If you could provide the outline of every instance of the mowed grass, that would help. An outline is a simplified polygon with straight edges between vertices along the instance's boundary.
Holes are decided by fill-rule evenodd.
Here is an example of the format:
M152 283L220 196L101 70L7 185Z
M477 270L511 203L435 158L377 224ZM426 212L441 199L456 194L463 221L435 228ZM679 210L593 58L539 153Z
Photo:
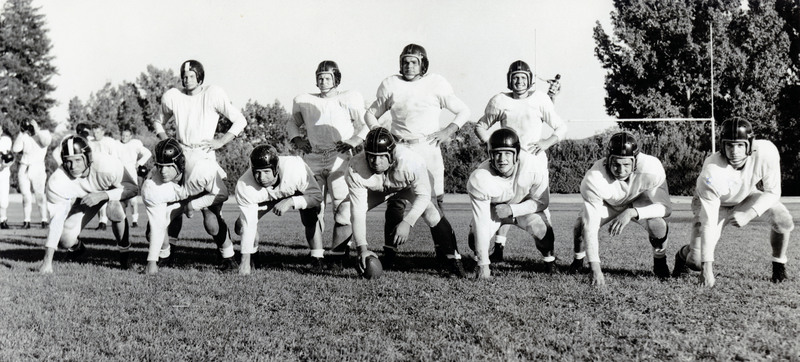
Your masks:
M338 360L671 360L800 360L800 293L795 239L790 247L789 281L778 285L768 282L771 272L768 224L760 219L744 229L726 228L716 256L717 286L711 290L698 287L696 274L663 282L652 276L652 255L645 231L632 223L622 236L611 240L605 231L601 233L601 255L608 285L601 289L591 286L588 275L544 275L541 257L530 238L518 228L512 231L506 251L507 261L493 266L495 278L487 281L443 278L435 269L430 231L420 219L412 233L412 241L400 249L407 267L402 271L388 271L378 280L361 280L352 267L311 274L299 214L293 212L280 218L269 214L258 225L262 238L257 269L249 278L216 271L216 250L203 229L199 215L185 222L174 267L164 268L155 277L118 269L112 233L88 230L82 234L89 251L78 261L65 260L63 251L56 253L55 275L40 275L34 271L43 255L44 230L3 230L0 239L0 360L157 360L161 361ZM572 228L579 205L575 203L553 203L551 207L556 237L556 253L561 270L566 270L572 258ZM679 202L672 217L668 261L672 269L675 251L688 240L690 224L689 204ZM445 209L465 253L470 214L468 204L449 203ZM382 242L383 214L381 209L369 213L369 241L378 253ZM142 226L132 230L135 258L140 267L144 265L147 247ZM224 216L230 225L236 218L235 205L226 205ZM788 207L797 215L799 204Z

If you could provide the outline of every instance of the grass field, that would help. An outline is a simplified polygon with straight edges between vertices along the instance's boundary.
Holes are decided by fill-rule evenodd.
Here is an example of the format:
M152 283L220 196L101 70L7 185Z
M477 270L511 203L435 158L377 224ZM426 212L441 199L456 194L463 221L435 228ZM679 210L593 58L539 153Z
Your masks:
M696 275L661 282L652 276L652 256L646 233L633 223L618 239L601 232L601 255L608 285L601 289L590 286L589 275L543 275L542 257L522 230L512 230L506 251L507 261L494 266L494 278L489 281L445 279L435 271L430 233L420 220L412 232L412 242L400 249L408 268L403 271L387 271L379 280L361 280L353 268L312 273L306 263L307 248L297 212L279 218L268 214L259 225L262 240L256 272L248 277L216 272L216 250L204 231L199 216L185 222L174 266L153 277L118 269L112 233L88 230L82 234L89 250L80 261L66 261L63 252L56 252L55 275L40 275L34 271L43 254L44 230L3 230L0 234L0 361L35 360L156 360L160 361L341 360L609 360L800 360L800 269L796 260L796 243L790 246L789 281L778 285L770 283L768 225L760 219L743 229L726 228L716 256L717 287L709 290L698 287ZM551 204L559 266L565 271L571 260L571 229L579 205L571 201ZM677 203L672 218L668 258L671 269L675 252L688 239L690 216L688 203ZM461 251L465 250L470 215L467 203L447 203L446 212L458 235ZM368 214L371 246L381 250L382 209ZM134 256L140 268L144 263L147 247L142 226L133 230ZM223 213L230 225L236 219L236 208L230 203ZM19 205L11 205L11 221L20 221ZM789 204L792 215L800 215L800 204Z

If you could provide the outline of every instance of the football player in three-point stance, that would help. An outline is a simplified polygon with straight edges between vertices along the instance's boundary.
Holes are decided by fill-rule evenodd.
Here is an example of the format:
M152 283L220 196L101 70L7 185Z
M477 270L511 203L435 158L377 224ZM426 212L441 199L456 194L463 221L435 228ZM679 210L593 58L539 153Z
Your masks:
M478 277L487 278L491 277L489 250L491 237L503 225L515 225L523 229L533 236L537 247L543 255L547 273L555 272L554 235L548 215L544 212L549 204L549 176L546 160L523 151L518 136L512 129L502 128L492 133L487 142L487 147L490 159L481 163L468 179L467 190L472 204L472 219L469 245L474 248L478 265Z
M93 154L88 141L81 137L73 135L62 141L60 152L63 166L54 171L47 183L47 199L51 218L44 259L39 270L43 273L53 273L52 263L54 254L59 243L76 256L84 251L85 247L78 237L83 228L95 215L102 206L108 204L108 214L120 254L120 261L122 268L127 269L131 267L128 250L130 245L128 224L120 201L136 196L138 188L132 176L128 174L118 160L101 154Z
M470 112L466 104L455 95L452 87L445 78L437 74L428 73L429 61L426 51L421 45L409 44L403 50L399 58L400 74L390 76L383 80L377 91L377 98L368 109L365 115L365 121L370 129L378 127L381 116L388 111L392 117L392 124L388 127L399 143L421 156L433 178L432 191L441 212L444 193L444 165L439 143L446 140L468 121ZM391 199L387 204L386 215L386 232L390 232L403 218L405 205ZM443 107L455 114L455 118L444 129L440 127L440 115Z
M259 219L270 211L280 216L292 209L299 210L302 222L305 228L305 235L311 249L312 265L317 271L322 268L323 251L321 238L317 238L319 207L324 198L312 170L299 156L279 156L273 146L259 145L250 154L251 167L238 179L236 186L236 198L240 211L240 215L235 224L234 231L241 236L241 261L238 272L243 275L251 274L251 255L257 252L258 244L257 228Z
M141 195L145 205L148 218L148 228L146 233L149 244L146 273L151 274L157 273L159 267L168 263L172 256L169 238L177 238L177 230L170 228L171 222L185 215L190 218L197 210L202 210L205 230L211 235L218 247L222 258L221 271L233 270L237 266L234 257L234 249L226 225L220 216L222 205L228 198L228 191L222 179L222 172L214 160L207 158L187 159L181 146L175 139L169 138L159 142L155 147L154 154L156 166L148 179L143 182Z
M330 194L334 214L348 194L348 190L344 175L354 148L361 144L368 130L363 122L364 108L364 100L360 93L353 91L340 91L338 87L341 81L341 73L336 62L326 59L318 65L316 72L316 82L320 92L316 94L303 94L295 97L293 107L293 117L288 122L287 127L288 137L297 149L305 152L303 158L313 172L322 191L322 201L319 206L312 250L312 257L322 258L323 248L322 235L325 229L324 218L326 200ZM331 245L331 254L338 258L342 257L348 252L347 243L340 245ZM335 224L333 240L339 240L338 232L347 232L348 226Z
M182 63L180 71L183 88L172 88L163 95L161 101L161 111L159 117L155 120L154 128L159 139L163 140L168 138L163 123L174 118L176 127L176 139L181 144L186 160L186 172L191 174L195 159L208 159L212 161L223 179L228 177L221 167L217 164L215 150L219 149L229 142L246 128L247 121L239 109L233 106L226 93L220 87L204 84L205 73L202 64L195 60L189 60ZM220 138L214 138L220 115L224 116L232 122L230 129ZM216 213L208 213L204 210L204 217L214 216L218 218L213 224L219 225L219 231L225 235L214 236L221 238L227 234L227 227L223 219ZM174 218L174 224L170 225L170 232L176 235L180 231L182 218Z
M566 137L567 125L555 111L552 101L543 93L531 89L535 83L533 73L527 63L521 60L517 60L510 65L506 77L508 89L512 92L503 92L492 97L486 107L484 115L476 122L475 133L482 142L487 142L490 136L490 128L497 123L504 128L509 128L515 131L519 138L521 150L533 155L546 166L548 161L545 151L558 142ZM502 261L507 233L511 226L507 224L500 227L495 237L494 249L490 257L493 262ZM542 139L543 127L544 123L553 129L553 133L546 139Z
M19 133L12 146L13 153L23 153L19 159L18 178L18 185L23 198L23 229L29 229L30 225L33 203L38 204L42 223L42 228L46 228L48 223L47 203L45 195L46 176L45 161L47 150L52 141L52 136L49 131L41 129L35 120L24 120L21 125Z
M431 199L431 178L423 158L402 144L396 144L393 136L387 129L380 127L371 130L367 135L363 152L351 158L346 179L349 190L349 197L343 202L348 207L341 207L336 216L336 222L343 225L352 224L352 238L359 249L359 264L362 270L366 269L365 258L376 255L368 249L366 230L366 217L367 211L389 200L406 201L411 204L409 211L405 217L391 229L386 229L383 265L384 269L392 269L396 260L396 248L408 240L410 231L420 216L430 228L439 265L447 269L454 276L465 277L461 256L458 252L456 239L451 225Z
M127 171L132 175L138 178L147 176L147 169L145 165L152 155L151 151L145 147L140 140L133 138L134 130L128 126L124 126L120 128L121 134L121 144L119 157ZM126 203L132 206L133 212L131 216L132 227L138 227L138 203L135 196Z
M606 159L597 160L586 173L581 184L581 195L583 199L583 205L573 231L575 258L570 268L570 272L578 272L583 266L583 260L587 255L592 273L592 283L601 286L605 284L605 279L600 266L598 234L601 227L610 223L609 232L611 236L617 236L632 220L647 230L654 257L654 274L660 278L669 278L669 270L666 259L665 248L668 238L668 225L664 218L670 216L672 208L668 190L664 168L657 158L639 152L638 145L634 137L629 132L620 132L613 135L609 141Z
M7 212L9 204L10 180L10 169L13 164L15 158L12 152L12 146L13 142L6 128L4 126L0 131L0 214L0 229L8 229L10 228L7 222Z
M689 267L695 270L701 270L700 279L704 286L713 287L715 283L713 268L714 254L723 228L729 224L739 227L744 227L756 218L766 215L771 225L770 242L772 249L772 282L783 282L787 277L785 268L790 234L794 227L792 216L786 207L780 202L781 186L780 155L774 144L767 140L756 140L750 122L739 117L724 121L720 133L720 151L706 158L697 182L692 204L694 219L690 243L682 247L676 255L674 275L679 276ZM762 191L756 186L760 181L763 185Z

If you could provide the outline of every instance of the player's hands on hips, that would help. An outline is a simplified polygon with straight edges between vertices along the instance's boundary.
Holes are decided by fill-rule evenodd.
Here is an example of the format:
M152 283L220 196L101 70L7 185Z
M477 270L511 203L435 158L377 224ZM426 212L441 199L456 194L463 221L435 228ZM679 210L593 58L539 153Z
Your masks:
M337 141L336 144L336 150L341 153L346 153L352 150L355 147L344 141ZM310 146L309 144L309 148L310 150Z
M407 221L403 220L396 226L394 234L394 245L401 245L407 241L410 233L411 226Z
M498 204L494 206L495 215L496 214L498 218L503 219L511 217L513 215L513 211L510 206L509 204Z
M213 139L211 140L205 141L201 144L203 148L206 148L210 150L216 150L222 148L225 144L225 142L219 139Z
M287 198L278 202L273 209L273 211L276 215L280 216L284 213L285 213L294 208L294 204L292 199L291 198Z
M705 287L712 288L715 284L715 277L713 271L713 266L712 262L702 262L702 271L700 275L700 283Z
M611 236L615 236L619 235L633 218L638 217L638 212L632 208L628 208L621 213L615 218L611 222L609 226L609 232Z
M445 128L441 130L431 134L426 137L427 140L433 142L431 143L437 144L441 143L441 142L449 140L453 132L451 132L449 128Z
M291 141L293 145L296 149L301 151L305 153L310 153L312 150L310 143L307 139L299 137L294 137ZM337 151L339 146L338 147L338 142L337 145Z
M754 210L751 208L746 211L735 211L729 218L729 223L737 227L743 227L753 220L757 215Z
M104 201L108 200L108 195L105 191L96 192L90 193L81 199L81 204L89 207L93 207Z

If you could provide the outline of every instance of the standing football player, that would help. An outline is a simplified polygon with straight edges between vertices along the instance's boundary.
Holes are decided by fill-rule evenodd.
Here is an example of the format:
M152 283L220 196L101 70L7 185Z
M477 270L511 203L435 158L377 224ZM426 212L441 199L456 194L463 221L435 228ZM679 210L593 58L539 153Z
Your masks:
M52 263L54 254L59 244L68 250L72 257L76 257L85 251L85 245L77 238L85 225L92 219L102 206L108 204L109 216L118 248L121 267L125 269L131 268L129 252L130 243L128 225L121 202L135 196L138 192L137 185L118 160L102 154L93 154L88 141L79 136L73 135L62 141L60 152L63 166L54 171L47 183L47 197L51 218L51 224L47 238L45 255L40 269L41 273L53 273Z
M0 229L9 229L9 226L7 222L7 212L9 204L10 180L10 169L14 161L14 156L12 152L12 140L11 135L5 127L2 128L0 135Z
M240 211L240 215L235 224L234 231L241 236L241 261L238 272L243 275L251 274L251 255L257 252L258 244L257 228L259 219L272 210L278 217L291 210L300 210L301 220L305 228L305 235L311 250L312 265L316 272L321 270L324 250L317 230L319 209L323 199L323 195L312 171L302 158L295 156L279 156L273 146L259 145L250 154L251 167L238 179L236 187L236 198Z
M632 220L647 230L653 251L654 265L653 270L655 275L662 279L670 277L666 258L665 249L668 239L668 225L665 219L671 214L672 208L664 168L657 158L640 152L635 138L629 132L620 132L613 135L608 142L606 158L596 161L586 173L581 183L582 208L573 230L575 259L570 267L570 273L578 272L583 266L583 260L587 255L592 273L592 283L599 286L605 285L605 279L600 266L598 233L601 227L610 223L609 232L612 237L618 236Z
M21 154L18 171L18 186L23 198L23 229L29 229L34 201L39 207L42 228L46 228L48 224L48 217L47 204L45 196L46 175L45 160L47 149L52 141L52 134L47 130L41 129L35 120L24 120L21 125L19 133L12 146L12 152Z
M173 220L180 219L185 215L191 218L196 210L201 210L204 216L204 227L208 234L212 236L219 249L222 260L220 269L224 271L232 270L237 267L234 257L234 248L229 236L227 227L220 214L223 203L228 199L228 191L223 181L221 171L214 160L207 158L199 158L189 159L184 156L183 149L176 139L169 138L159 142L154 148L155 169L143 183L141 193L148 218L148 227L146 234L149 245L146 274L157 274L159 266L167 265L172 257L170 239L176 239L178 230L170 227Z
M387 128L379 127L369 131L365 139L364 152L354 156L349 165L346 181L349 188L349 194L336 216L337 223L352 225L352 237L358 248L359 262L362 270L366 268L366 258L375 254L368 250L366 230L366 217L367 211L387 201L409 202L411 206L407 214L392 229L385 229L385 239L383 267L388 270L393 268L397 258L397 247L407 242L411 229L421 215L430 228L439 265L457 277L466 277L458 250L456 239L451 225L431 199L431 177L423 158L404 145L395 143L394 138ZM341 232L340 237L350 237Z
M475 133L482 142L486 143L491 135L490 128L498 122L501 127L513 129L520 140L520 149L536 157L539 163L548 164L546 150L565 138L567 130L566 124L555 111L552 101L544 94L533 89L534 81L533 73L527 63L521 60L517 60L510 65L506 77L508 89L512 92L502 92L492 97L486 107L484 115L476 124ZM498 262L503 260L503 252L506 241L506 236L512 225L506 224L500 226L495 237L493 251L490 256L491 262ZM542 139L543 128L545 124L554 130L548 138Z
M364 108L364 100L360 93L353 91L341 91L337 88L341 82L341 73L336 62L329 60L320 62L316 71L316 84L321 92L313 94L303 94L295 97L293 107L293 118L288 121L287 128L289 138L297 149L305 153L303 159L312 170L322 191L322 201L319 205L311 257L322 258L322 235L325 229L324 222L325 205L329 194L334 214L348 194L348 190L344 175L349 161L353 153L353 149L361 144L368 130L363 122ZM344 255L347 251L347 243L340 245L332 245L331 254L337 257ZM348 227L337 223L334 227L334 234L344 231ZM334 235L333 240L339 240L338 234ZM239 268L244 268L246 264L241 264Z
M400 74L390 76L383 80L377 91L377 97L365 114L365 122L371 130L379 126L379 120L384 113L390 112L392 121L388 128L395 137L398 143L402 144L422 158L433 178L433 194L441 212L444 195L444 164L439 144L450 139L453 134L469 120L470 112L465 103L455 95L452 87L446 79L438 74L428 73L429 61L426 51L422 46L415 44L406 45L399 56ZM390 232L403 218L405 205L395 200L387 202L385 231ZM455 118L443 129L440 125L440 115L443 108L455 114Z
M123 126L121 129L121 144L119 157L129 174L134 175L138 178L142 178L147 176L148 171L145 165L152 155L151 151L145 147L140 140L133 138L134 130L131 126ZM138 227L138 216L139 218L137 196L128 201L132 208L133 212L131 216L132 227Z
M706 158L697 182L692 204L694 219L690 243L682 247L676 255L674 274L678 276L686 271L686 267L701 271L700 280L705 287L713 287L715 283L713 268L715 250L723 229L728 224L741 228L760 216L766 216L771 224L770 241L772 252L772 282L777 283L786 280L787 251L791 232L794 227L793 218L784 204L780 202L781 186L780 155L776 147L770 140L755 139L751 123L741 118L733 118L722 123L720 134L720 151Z
M216 160L215 151L221 148L244 130L248 122L239 109L233 106L224 90L216 86L204 84L204 69L201 63L195 60L188 60L182 63L180 70L182 88L172 88L163 95L161 101L161 111L154 124L155 132L160 140L168 139L163 123L174 118L176 129L176 138L183 149L183 154L186 159L186 172L192 174L191 167L197 163L193 159L210 159L224 180L227 176ZM220 234L228 235L227 225L218 213L212 212L213 209L204 209L203 218L215 217L217 220L206 220L206 225L218 225ZM232 122L230 129L220 138L214 138L220 116L224 116ZM170 225L171 234L180 232L182 218L175 218L175 224Z
M121 160L121 152L122 144L111 137L107 137L105 124L95 123L92 127L93 140L89 141L93 152L95 155L102 154L106 155L114 159ZM108 221L107 210L107 205L105 205L99 209L98 216L99 222L96 230L106 230ZM135 172L128 173L136 180ZM127 203L127 200L123 205L124 207ZM130 171L127 167L126 171Z
M520 139L514 130L507 128L502 128L492 133L487 142L487 147L490 159L481 163L468 179L467 190L472 204L472 220L469 244L475 249L478 263L478 277L483 278L491 277L489 249L491 236L503 225L516 225L532 235L538 249L543 254L546 273L555 273L554 233L548 216L545 212L549 204L549 175L546 160L522 151Z

